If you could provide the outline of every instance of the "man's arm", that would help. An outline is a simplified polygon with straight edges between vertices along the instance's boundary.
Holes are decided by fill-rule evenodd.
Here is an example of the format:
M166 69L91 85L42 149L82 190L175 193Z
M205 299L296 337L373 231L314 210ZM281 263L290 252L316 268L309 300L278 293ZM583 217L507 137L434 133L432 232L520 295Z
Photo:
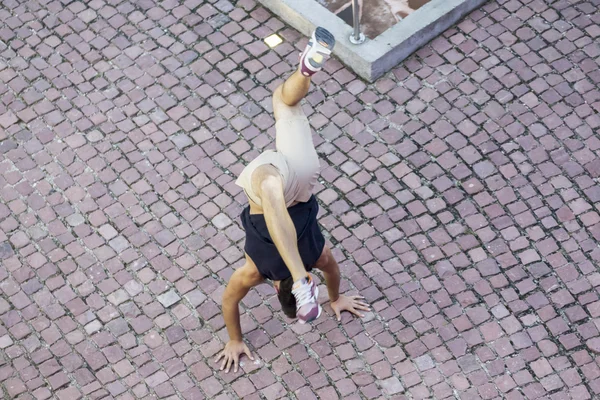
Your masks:
M243 267L236 270L232 275L223 294L222 302L222 306L224 321L226 325L230 340L238 341L242 341L242 336L240 320L239 305L240 301L246 296L252 286L248 284Z
M256 275L248 271L248 263L244 267L240 268L233 273L230 279L223 295L222 306L224 319L230 339L226 345L224 350L217 355L215 362L219 362L223 358L220 369L228 372L233 364L234 372L237 372L239 360L239 356L244 352L252 361L254 359L249 349L242 339L242 335L239 310L239 303L245 296L251 288L263 280Z
M282 179L275 167L269 165L265 165L256 169L252 177L252 185L256 192L260 196L266 224L270 235L276 247L284 262L290 271L295 282L307 276L307 274L298 249L297 240L297 234L292 220L287 209L284 196L284 189Z
M340 269L330 249L326 246L321 257L319 259L315 267L320 270L323 274L327 288L330 301L332 303L336 302L340 296L339 292L341 277Z
M339 266L329 248L325 247L323 254L320 258L315 268L319 269L323 274L328 291L331 307L339 321L341 318L341 311L348 311L360 317L365 316L358 310L366 311L370 311L369 305L362 301L363 296L346 296L339 293L341 277Z

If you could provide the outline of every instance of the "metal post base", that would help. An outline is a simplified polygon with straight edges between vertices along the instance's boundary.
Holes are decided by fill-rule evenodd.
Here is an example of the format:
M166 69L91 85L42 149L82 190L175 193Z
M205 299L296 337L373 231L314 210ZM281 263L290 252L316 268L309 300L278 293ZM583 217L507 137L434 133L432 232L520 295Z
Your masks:
M359 36L358 41L356 38L354 34L351 34L349 38L349 39L351 43L356 45L364 43L366 39L365 35L362 33L360 33Z

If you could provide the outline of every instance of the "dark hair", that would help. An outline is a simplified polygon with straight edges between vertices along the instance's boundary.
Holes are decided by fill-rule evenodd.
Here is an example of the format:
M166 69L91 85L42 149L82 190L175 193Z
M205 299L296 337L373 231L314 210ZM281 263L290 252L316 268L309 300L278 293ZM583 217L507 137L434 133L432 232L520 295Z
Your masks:
M293 279L294 278L290 277L286 279L281 281L280 281L278 294L278 298L281 304L282 311L290 318L296 318L296 299L292 293Z

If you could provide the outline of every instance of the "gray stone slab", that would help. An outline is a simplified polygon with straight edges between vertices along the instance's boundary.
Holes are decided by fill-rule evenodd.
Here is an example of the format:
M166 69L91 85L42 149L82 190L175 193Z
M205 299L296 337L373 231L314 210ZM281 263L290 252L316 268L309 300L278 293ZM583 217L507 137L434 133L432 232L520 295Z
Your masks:
M350 26L317 2L304 0L257 0L262 4L296 29L305 35L310 35L317 25L325 27L335 36L337 41L334 53L342 62L363 78L372 82L393 68L415 51L439 35L470 12L488 0L432 0L372 40L368 39L363 43L356 45L350 42L349 38L353 30Z

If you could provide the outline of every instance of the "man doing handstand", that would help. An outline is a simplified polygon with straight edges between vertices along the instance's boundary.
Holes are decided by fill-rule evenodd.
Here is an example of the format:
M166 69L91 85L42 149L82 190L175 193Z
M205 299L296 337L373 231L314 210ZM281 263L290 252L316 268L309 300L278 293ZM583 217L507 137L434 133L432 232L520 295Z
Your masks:
M334 37L326 30L319 27L313 34L306 48L300 57L300 67L273 93L273 110L276 123L276 150L267 150L247 165L235 183L243 188L249 200L249 205L242 213L241 218L246 234L245 250L246 263L232 274L223 296L223 315L230 339L225 348L217 357L216 363L222 358L221 370L225 368L227 373L232 365L237 372L239 356L243 353L253 359L247 346L243 343L240 322L239 303L251 288L261 283L266 279L273 281L284 313L291 318L297 317L300 323L306 323L320 317L321 308L317 300L318 288L308 272L315 268L323 272L332 308L339 320L341 311L346 310L360 316L359 310L369 310L368 305L359 300L361 296L344 296L339 294L340 276L339 267L325 241L317 222L318 204L312 192L319 176L319 161L312 139L310 125L299 103L309 90L312 75L321 70L335 43Z

